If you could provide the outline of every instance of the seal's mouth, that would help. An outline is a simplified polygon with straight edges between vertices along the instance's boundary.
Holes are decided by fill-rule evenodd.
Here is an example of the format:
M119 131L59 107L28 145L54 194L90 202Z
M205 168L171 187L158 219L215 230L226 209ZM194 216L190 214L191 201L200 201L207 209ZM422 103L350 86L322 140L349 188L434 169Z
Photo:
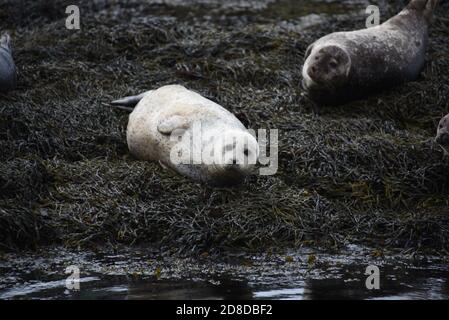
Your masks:
M240 184L245 180L246 172L239 167L241 166L235 165L228 165L218 170L213 174L211 180L210 178L209 183L215 186L219 186L224 187L232 186Z
M442 146L448 147L449 145L449 132L443 132L438 134L435 139L435 142Z
M301 83L303 89L306 91L327 92L332 92L336 90L336 88L335 84L331 81L317 81L315 80L306 73L308 72L304 72L303 77L303 79Z
M337 87L335 82L331 80L327 80L320 78L319 79L315 78L314 78L313 74L310 74L310 70L308 67L304 69L302 76L303 75L302 85L303 89L308 90L320 89L318 90L321 91L332 91L336 89Z

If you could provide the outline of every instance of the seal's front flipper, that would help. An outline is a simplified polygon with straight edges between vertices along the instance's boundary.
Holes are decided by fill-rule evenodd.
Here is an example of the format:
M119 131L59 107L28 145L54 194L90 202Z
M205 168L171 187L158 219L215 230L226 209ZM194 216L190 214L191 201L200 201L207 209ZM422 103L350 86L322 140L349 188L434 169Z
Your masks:
M173 131L178 130L185 130L189 127L189 123L187 118L179 115L174 115L165 119L160 122L157 128L160 133L166 135L171 135Z
M143 93L139 95L126 97L118 100L112 101L111 104L113 106L123 110L132 111L137 104L143 99L145 95L149 93L150 91Z

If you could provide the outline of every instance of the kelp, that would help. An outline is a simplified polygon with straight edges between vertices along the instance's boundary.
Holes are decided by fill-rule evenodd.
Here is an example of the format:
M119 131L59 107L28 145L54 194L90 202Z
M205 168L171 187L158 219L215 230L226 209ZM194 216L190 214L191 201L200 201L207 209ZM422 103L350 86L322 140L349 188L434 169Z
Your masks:
M7 1L0 3L0 30L9 30L14 40L14 55L21 74L17 90L0 96L0 246L4 250L62 244L71 247L124 244L144 244L172 252L225 252L229 250L264 250L275 247L322 246L335 248L350 243L414 250L446 251L449 246L449 160L433 140L439 118L449 111L449 3L442 2L431 31L426 67L420 79L349 104L337 107L317 107L305 97L300 86L303 55L308 45L322 35L335 31L363 28L365 17L361 1L345 1L336 5L334 16L329 3L316 2L316 6L326 7L316 24L301 28L302 2L242 1L79 1L81 13L81 31L65 29L65 1ZM172 83L182 84L221 104L237 116L248 128L279 129L279 170L275 176L252 176L238 188L218 189L192 182L163 169L158 164L139 161L130 157L126 144L127 113L109 108L110 100ZM401 4L380 2L385 17L400 10Z

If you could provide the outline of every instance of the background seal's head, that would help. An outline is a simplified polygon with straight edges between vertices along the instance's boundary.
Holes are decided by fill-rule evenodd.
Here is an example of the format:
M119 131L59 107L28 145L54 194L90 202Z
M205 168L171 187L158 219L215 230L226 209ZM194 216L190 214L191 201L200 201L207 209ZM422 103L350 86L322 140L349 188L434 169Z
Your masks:
M308 48L306 55L306 60L303 69L303 84L306 89L315 90L313 89L334 90L338 90L338 88L342 87L347 83L349 74L351 69L351 58L345 49L335 45L328 45L318 48Z

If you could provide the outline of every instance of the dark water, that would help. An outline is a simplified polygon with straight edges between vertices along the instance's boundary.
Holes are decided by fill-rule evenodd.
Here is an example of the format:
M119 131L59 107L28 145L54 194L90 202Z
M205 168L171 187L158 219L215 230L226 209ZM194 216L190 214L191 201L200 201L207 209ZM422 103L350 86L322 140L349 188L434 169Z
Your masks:
M19 255L9 254L1 256L0 265L0 299L292 299L296 300L313 299L449 299L449 268L447 259L439 257L412 257L399 254L380 256L377 251L352 246L340 253L326 253L307 249L280 254L238 255L228 258L224 261L206 256L184 259L162 256L144 249L123 249L113 254L106 252L77 252L56 248L33 254ZM368 276L364 273L368 265L375 265L380 269L380 290L368 290L365 283ZM65 273L67 266L76 265L80 272L79 290L70 290L66 288L68 274Z

